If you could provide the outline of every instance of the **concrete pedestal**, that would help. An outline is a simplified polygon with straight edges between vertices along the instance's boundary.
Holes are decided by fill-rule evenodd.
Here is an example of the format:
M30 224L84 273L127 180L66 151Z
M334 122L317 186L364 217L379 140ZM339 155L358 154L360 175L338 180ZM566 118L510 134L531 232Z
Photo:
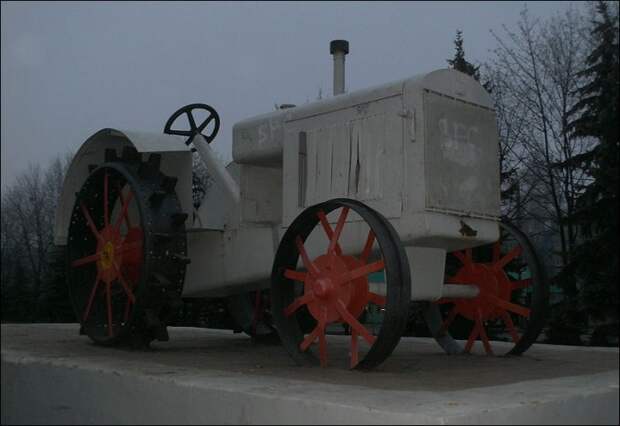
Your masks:
M332 348L348 345L346 336L329 336L331 366L325 369L295 366L281 346L253 345L248 337L228 331L186 328L170 328L170 342L152 344L154 349L144 352L98 347L79 334L77 325L2 325L2 424L184 423L253 424L259 423L292 424L308 423L351 424L525 424L530 423L577 424L618 424L618 350L535 345L522 357L488 357L479 352L472 355L446 356L432 339L403 338L396 351L378 370L366 373L344 370L346 350L337 351Z

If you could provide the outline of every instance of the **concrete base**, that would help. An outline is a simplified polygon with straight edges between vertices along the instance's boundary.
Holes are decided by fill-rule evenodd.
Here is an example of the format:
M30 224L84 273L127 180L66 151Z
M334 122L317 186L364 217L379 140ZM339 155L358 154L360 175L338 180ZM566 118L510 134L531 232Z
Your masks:
M98 347L79 334L77 325L2 325L2 424L91 424L95 423L212 424L293 424L308 423L351 424L542 424L618 424L618 349L582 348L535 345L522 357L488 357L481 354L448 356L431 339L404 338L392 356L376 371L365 373L345 370L347 337L329 336L330 368L296 367L281 346L253 345L248 337L227 331L185 328L170 328L170 342L153 344L153 350L144 352Z

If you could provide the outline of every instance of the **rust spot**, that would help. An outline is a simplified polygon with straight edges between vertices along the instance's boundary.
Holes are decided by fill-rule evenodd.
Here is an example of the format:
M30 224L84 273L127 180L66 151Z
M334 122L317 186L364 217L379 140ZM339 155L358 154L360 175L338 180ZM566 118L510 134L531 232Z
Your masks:
M459 231L463 236L468 237L474 237L477 235L477 231L468 225L462 220L460 220L461 227Z

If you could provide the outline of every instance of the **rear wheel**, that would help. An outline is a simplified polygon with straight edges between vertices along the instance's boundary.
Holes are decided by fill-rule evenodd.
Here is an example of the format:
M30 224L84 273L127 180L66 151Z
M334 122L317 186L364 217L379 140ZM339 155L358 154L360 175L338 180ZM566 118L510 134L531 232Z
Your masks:
M350 337L343 352L350 368L369 369L378 366L390 355L398 343L406 325L410 295L410 281L408 261L398 236L392 226L382 215L357 201L345 199L336 199L308 208L297 217L283 236L276 255L272 272L272 312L282 343L296 362L328 365L327 331L341 334L346 329L350 329ZM314 319L315 325L307 336L301 325L303 316L308 314ZM370 313L381 315L378 331L363 319ZM303 284L303 293L298 295L295 290L295 283ZM312 353L311 346L318 341L318 357ZM331 356L339 346L335 343Z
M531 243L524 233L509 223L500 223L501 233L500 241L489 245L450 253L446 260L446 282L453 284L464 284L477 286L480 294L474 299L456 298L443 298L429 305L425 315L430 331L447 353L470 353L477 340L481 340L485 353L491 355L500 352L499 348L494 349L491 340L495 339L508 340L514 344L502 352L508 355L519 355L526 351L537 339L545 323L548 301L548 286L542 265ZM464 347L456 339L466 340Z
M114 149L106 150L106 162L98 167L94 166L92 171L77 194L68 235L68 277L72 303L81 326L81 331L98 344L111 345L126 341L138 346L144 346L154 339L168 340L166 325L182 304L180 297L188 258L185 228L186 214L182 213L174 188L177 180L164 175L159 171L160 154L151 154L147 162L141 162L140 155L132 148L124 148L122 158L118 158Z

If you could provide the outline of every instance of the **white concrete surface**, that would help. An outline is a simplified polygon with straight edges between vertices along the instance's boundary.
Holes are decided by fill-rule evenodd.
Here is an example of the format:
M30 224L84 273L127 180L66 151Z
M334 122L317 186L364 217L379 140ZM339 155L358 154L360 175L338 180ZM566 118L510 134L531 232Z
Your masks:
M76 325L2 325L2 424L94 424L98 423L209 424L326 424L618 424L618 349L555 347L537 344L521 358L487 357L480 354L465 356L446 356L431 339L405 338L389 360L377 370L369 373L352 372L342 368L346 360L346 337L329 336L331 366L326 369L296 367L280 346L254 346L247 337L226 331L184 328L170 328L171 342L154 344L153 350L144 352L97 347L78 334Z

